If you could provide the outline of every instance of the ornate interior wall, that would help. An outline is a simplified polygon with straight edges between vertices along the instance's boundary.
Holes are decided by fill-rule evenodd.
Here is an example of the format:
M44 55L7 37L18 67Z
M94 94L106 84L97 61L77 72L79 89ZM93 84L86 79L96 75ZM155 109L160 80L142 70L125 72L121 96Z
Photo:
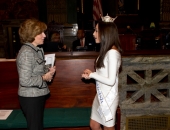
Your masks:
M11 19L24 19L32 17L38 18L38 10L37 1L35 0L12 0L4 1L6 0L1 0L0 5L1 5L0 8L0 20Z

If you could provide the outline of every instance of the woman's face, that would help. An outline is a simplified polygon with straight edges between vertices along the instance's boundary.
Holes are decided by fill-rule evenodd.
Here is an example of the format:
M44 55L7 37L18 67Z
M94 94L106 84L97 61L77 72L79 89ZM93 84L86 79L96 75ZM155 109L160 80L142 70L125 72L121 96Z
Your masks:
M100 43L100 40L98 30L98 23L95 28L95 30L93 34L93 36L95 40L96 43Z
M31 43L35 46L40 45L44 43L44 40L46 36L44 32L42 32L42 33L36 36L34 41Z

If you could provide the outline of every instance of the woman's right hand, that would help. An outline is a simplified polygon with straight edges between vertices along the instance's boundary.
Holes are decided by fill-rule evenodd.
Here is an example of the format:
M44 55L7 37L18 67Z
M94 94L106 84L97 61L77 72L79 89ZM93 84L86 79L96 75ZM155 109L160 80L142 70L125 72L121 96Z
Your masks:
M68 47L65 45L64 44L63 49L66 49Z
M88 69L85 69L82 75L82 77L86 79L90 79L89 75L91 75L89 74L93 72L92 71Z
M89 79L90 79L88 75L83 73L82 76L82 78Z

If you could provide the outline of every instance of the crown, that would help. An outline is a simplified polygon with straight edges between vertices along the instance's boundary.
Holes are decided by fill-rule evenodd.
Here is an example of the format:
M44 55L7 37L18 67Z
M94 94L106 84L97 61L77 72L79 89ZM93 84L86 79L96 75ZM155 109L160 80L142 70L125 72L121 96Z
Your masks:
M114 21L117 17L117 16L114 18L110 17L107 13L107 15L103 17L101 16L102 21L105 22L114 22Z

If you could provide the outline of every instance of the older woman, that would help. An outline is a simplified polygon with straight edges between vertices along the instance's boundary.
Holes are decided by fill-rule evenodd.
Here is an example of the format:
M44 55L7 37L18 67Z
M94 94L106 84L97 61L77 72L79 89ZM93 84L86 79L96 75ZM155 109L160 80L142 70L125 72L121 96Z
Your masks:
M20 25L19 32L20 39L23 44L19 52L16 60L19 77L19 87L18 92L21 108L25 116L26 117L28 130L43 130L43 117L45 102L50 92L48 86L47 87L47 82L52 80L52 78L55 72L55 66L50 68L45 67L44 53L42 49L37 46L43 44L44 40L46 36L44 32L47 28L46 24L38 20L34 19L28 19L25 21Z

